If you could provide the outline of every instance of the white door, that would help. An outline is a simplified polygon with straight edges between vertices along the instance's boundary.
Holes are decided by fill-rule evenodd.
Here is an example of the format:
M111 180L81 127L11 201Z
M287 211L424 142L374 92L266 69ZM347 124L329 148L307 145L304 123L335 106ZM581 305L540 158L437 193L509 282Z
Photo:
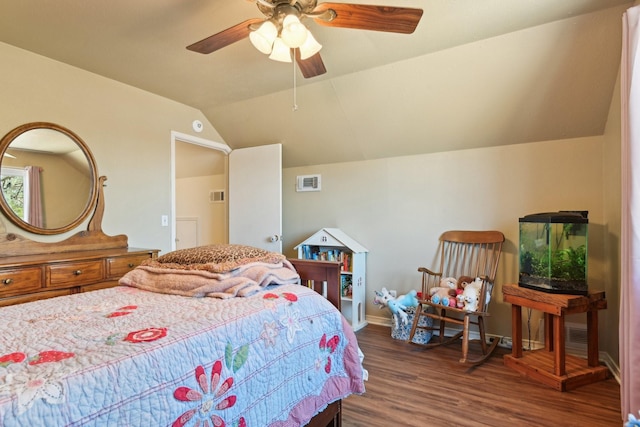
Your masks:
M229 211L229 243L250 245L275 252L282 252L282 148L281 144L274 144L233 150L229 155L229 191L228 195Z
M190 218L176 218L176 250L191 248L198 246L198 218Z

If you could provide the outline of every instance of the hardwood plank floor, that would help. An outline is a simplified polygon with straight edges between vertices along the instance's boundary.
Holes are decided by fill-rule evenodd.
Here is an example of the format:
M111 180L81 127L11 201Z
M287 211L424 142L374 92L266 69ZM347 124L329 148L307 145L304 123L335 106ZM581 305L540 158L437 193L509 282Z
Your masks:
M460 345L454 344L427 350L391 338L389 327L369 325L357 332L359 344L365 356L363 363L369 373L365 395L349 397L343 401L343 427L434 426L599 426L621 426L623 422L620 412L620 387L614 378L584 386L568 392L560 392L527 378L503 365L503 356L510 350L499 348L487 362L477 368L459 364ZM479 346L471 349L478 351Z

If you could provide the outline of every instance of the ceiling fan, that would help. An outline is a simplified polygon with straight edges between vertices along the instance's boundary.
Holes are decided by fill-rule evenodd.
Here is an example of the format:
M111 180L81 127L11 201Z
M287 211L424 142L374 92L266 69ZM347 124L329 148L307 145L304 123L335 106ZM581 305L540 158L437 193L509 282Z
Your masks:
M322 26L370 30L408 34L413 33L423 13L422 9L399 7L326 2L318 4L317 0L254 0L258 8L267 18L251 18L188 46L189 50L204 54L208 54L248 37L258 50L268 55L270 59L286 62L292 62L292 53L305 79L327 73L319 52L322 46L317 42L309 30L299 21L309 18Z

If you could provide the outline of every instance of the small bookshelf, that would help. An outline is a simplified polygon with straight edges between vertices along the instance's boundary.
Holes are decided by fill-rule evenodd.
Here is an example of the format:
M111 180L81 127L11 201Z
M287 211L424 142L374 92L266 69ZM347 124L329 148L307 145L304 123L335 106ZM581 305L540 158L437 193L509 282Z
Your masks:
M341 278L340 283L341 289L342 313L356 331L367 325L365 314L366 300L366 255L369 251L341 230L336 228L323 228L299 244L295 248L298 252L298 258L329 261L336 261L341 263Z

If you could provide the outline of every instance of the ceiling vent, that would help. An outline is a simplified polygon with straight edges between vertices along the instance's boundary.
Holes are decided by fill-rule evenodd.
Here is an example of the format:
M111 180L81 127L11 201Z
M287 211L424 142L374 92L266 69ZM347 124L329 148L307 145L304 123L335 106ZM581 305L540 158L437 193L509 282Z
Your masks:
M296 191L300 192L307 191L321 191L321 175L317 174L318 175L307 175L297 176L296 185Z
M209 201L212 203L221 203L225 201L225 194L224 190L211 190L209 194Z

